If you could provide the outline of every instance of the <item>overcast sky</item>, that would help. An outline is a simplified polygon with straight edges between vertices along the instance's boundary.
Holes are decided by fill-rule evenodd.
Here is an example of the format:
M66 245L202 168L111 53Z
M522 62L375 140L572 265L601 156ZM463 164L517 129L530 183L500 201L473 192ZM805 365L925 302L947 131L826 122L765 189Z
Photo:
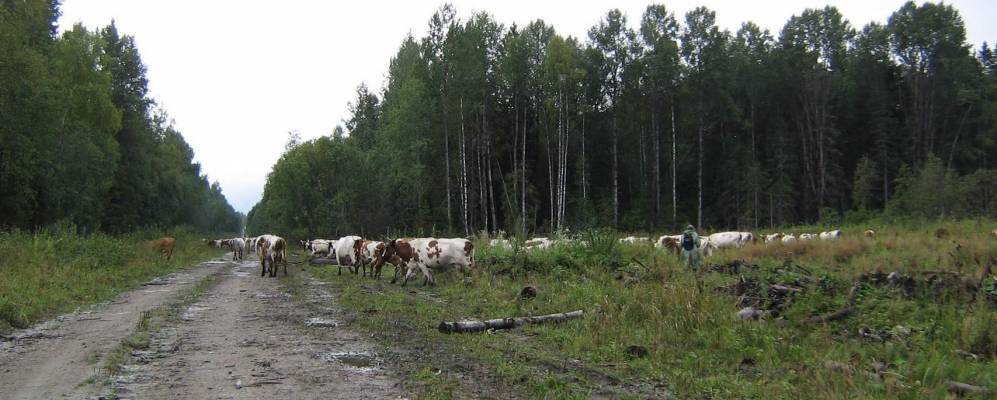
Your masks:
M210 181L219 181L228 200L239 212L248 212L261 197L267 174L282 152L289 131L297 130L305 140L328 134L348 115L347 106L361 82L379 92L384 82L389 61L408 32L419 38L425 34L428 21L443 1L313 1L64 0L60 28L67 29L79 21L90 29L106 25L114 18L120 33L134 36L147 71L151 96L166 110L193 149ZM717 24L733 32L746 20L770 30L776 36L786 20L808 8L834 4L857 29L872 21L883 22L905 2L900 0L815 1L811 0L735 1L677 0L663 2L680 19L695 6L704 5L717 12ZM635 30L648 1L562 1L452 1L462 21L474 11L487 11L501 24L522 26L538 18L552 25L559 34L585 38L587 30L614 7L622 10ZM975 45L997 40L997 24L989 23L997 14L997 1L989 0L948 1L956 6L966 22L968 43Z

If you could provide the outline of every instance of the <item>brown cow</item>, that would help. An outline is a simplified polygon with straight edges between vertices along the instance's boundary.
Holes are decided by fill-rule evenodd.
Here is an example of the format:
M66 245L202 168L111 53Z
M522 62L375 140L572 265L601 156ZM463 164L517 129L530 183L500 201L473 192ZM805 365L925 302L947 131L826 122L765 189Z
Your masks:
M151 248L156 250L167 256L167 260L170 260L172 255L175 248L176 240L171 237L164 237L159 239L146 241L146 245Z
M261 277L266 275L268 270L267 263L269 260L270 268L270 277L276 277L278 267L281 263L284 268L284 276L287 276L287 258L286 254L287 246L285 239L274 235L263 235L258 238L256 248L257 254L262 266Z

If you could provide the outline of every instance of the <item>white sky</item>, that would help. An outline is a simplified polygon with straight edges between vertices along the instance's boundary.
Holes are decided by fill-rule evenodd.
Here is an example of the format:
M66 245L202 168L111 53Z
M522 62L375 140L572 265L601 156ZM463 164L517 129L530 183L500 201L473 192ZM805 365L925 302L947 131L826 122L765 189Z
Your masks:
M362 81L378 93L384 82L389 61L409 31L417 38L424 36L429 19L444 1L321 1L173 0L64 0L60 27L66 30L79 21L91 29L109 24L113 17L120 33L134 36L146 67L151 95L165 108L195 152L195 159L212 181L219 181L227 198L238 211L248 212L261 197L267 174L282 152L289 131L298 130L304 140L328 134L348 116L347 103L353 100L356 88ZM703 4L716 12L719 26L733 31L749 19L776 35L788 18L808 8L834 4L857 29L874 20L883 22L905 2L900 0L767 0L741 1L672 0L663 3L681 20L690 9ZM524 26L534 19L543 19L560 33L586 39L586 32L613 7L622 10L635 30L649 1L569 1L478 0L453 2L462 21L475 10L487 10L500 24ZM997 24L988 23L997 15L997 0L960 0L947 2L955 5L966 22L968 42L978 47L980 43L997 41Z

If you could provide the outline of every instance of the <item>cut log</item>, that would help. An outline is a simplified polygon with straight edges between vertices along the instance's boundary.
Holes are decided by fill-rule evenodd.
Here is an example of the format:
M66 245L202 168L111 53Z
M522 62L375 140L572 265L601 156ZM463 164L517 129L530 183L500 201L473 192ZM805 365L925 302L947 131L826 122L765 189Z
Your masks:
M576 311L537 316L507 318L484 320L466 320L451 322L444 321L439 324L438 331L445 333L456 333L479 332L491 329L511 329L526 324L554 323L566 321L572 319L583 317L583 310L576 310Z
M802 292L802 289L800 288L789 286L774 284L769 286L769 290L776 293L781 294L786 294L790 292L798 292L796 293Z
M948 391L959 396L963 396L979 394L985 394L990 393L988 389L984 387L973 385L955 381L946 381Z

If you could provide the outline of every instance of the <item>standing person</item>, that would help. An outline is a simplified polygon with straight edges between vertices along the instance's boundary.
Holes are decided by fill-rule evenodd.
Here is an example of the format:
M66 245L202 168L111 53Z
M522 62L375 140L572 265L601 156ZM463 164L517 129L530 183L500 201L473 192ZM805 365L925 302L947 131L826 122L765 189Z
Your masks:
M701 266L702 256L700 253L700 238L693 225L690 224L682 234L681 243L682 257L685 262L685 266L694 270L698 270Z

